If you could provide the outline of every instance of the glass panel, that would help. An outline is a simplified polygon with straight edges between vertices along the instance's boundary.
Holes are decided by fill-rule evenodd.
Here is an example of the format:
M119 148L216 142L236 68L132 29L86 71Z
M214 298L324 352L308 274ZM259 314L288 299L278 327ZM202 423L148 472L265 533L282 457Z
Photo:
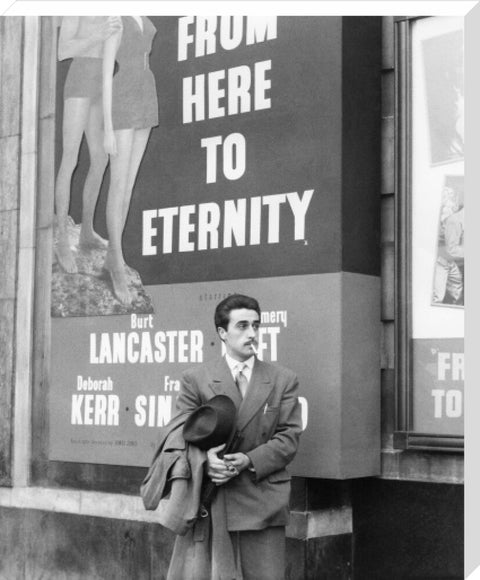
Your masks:
M411 203L411 329L410 342L411 364L410 372L411 386L410 430L419 433L463 436L464 340L464 203L463 114L464 97L463 18L437 17L413 21L411 30L412 86Z

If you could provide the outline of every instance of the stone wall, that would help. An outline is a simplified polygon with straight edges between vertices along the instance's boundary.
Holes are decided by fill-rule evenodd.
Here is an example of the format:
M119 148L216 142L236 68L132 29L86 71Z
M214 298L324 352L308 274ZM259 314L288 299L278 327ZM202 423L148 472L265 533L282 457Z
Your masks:
M11 485L12 473L12 434L13 400L15 369L15 325L18 251L20 168L19 162L21 141L20 128L20 112L22 85L22 59L23 17L0 17L0 168L0 262L2 266L2 274L0 278L0 485Z

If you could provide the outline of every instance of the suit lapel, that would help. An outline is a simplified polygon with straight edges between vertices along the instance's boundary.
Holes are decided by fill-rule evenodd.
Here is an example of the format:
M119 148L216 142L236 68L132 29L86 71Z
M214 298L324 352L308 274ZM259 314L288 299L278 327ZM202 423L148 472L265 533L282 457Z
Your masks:
M248 389L244 400L241 396L237 386L234 381L230 370L224 358L223 357L216 362L212 368L211 374L212 380L209 385L215 395L221 394L226 395L232 399L238 411L237 426L238 430L244 429L253 417L266 403L274 387L274 385L263 363L256 358Z
M234 381L230 370L224 358L223 357L213 366L211 375L212 379L210 386L216 396L220 394L226 395L232 399L238 411L242 403L242 398L237 386Z
M274 387L274 385L268 373L264 364L256 358L251 378L245 398L241 402L237 424L239 430L243 429L249 422L262 406L264 406L270 394ZM236 389L238 390L234 382L232 381Z

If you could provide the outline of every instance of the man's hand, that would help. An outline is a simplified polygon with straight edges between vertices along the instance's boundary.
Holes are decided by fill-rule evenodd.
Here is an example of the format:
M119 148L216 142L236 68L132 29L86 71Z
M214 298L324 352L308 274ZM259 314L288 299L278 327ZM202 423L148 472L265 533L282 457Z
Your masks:
M225 447L225 444L207 450L207 455L208 475L215 485L222 485L229 481L234 476L238 475L238 472L236 468L218 457L218 453L222 451Z
M226 454L224 457L225 462L229 465L231 465L235 468L238 473L250 467L251 465L251 460L246 454L239 452L240 453Z

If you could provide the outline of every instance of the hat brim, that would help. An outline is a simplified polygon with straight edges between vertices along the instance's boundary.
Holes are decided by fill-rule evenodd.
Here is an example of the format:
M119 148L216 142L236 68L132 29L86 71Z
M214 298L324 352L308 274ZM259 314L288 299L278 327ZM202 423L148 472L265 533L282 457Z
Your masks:
M236 418L236 407L232 400L226 395L216 395L204 404L193 411L186 420L183 430L184 440L196 446L205 451L223 444L228 444L231 440L235 430Z

